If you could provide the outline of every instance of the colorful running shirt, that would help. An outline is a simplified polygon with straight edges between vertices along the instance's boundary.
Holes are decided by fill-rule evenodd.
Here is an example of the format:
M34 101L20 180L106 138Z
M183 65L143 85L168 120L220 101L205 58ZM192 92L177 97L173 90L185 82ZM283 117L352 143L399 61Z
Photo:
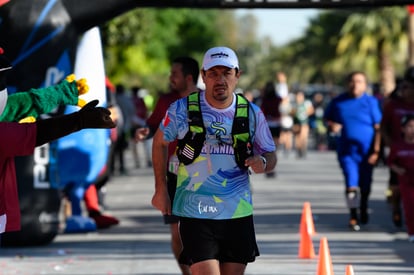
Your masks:
M232 105L225 109L215 109L205 101L205 92L201 92L200 105L206 131L206 139L200 155L195 161L187 166L180 164L178 171L177 188L173 204L173 214L178 216L205 219L228 219L244 217L252 215L253 209L248 170L243 170L238 167L234 157L231 132L235 108L235 94ZM160 126L164 134L164 139L170 142L184 137L188 130L187 103L187 97L173 103L169 108ZM249 116L250 134L252 141L254 154L262 154L266 152L272 152L276 150L270 131L263 113L257 105L251 104Z

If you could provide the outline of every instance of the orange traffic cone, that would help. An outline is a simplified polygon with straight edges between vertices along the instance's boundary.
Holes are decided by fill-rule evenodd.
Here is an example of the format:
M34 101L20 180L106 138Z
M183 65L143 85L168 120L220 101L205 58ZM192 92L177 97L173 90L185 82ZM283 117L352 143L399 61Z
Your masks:
M301 230L301 237L299 246L299 250L298 257L304 259L310 259L315 258L315 254L312 240L310 234L305 230Z
M354 273L352 265L347 265L346 268L346 275L354 275Z
M303 204L302 217L301 215L300 231L301 235L303 230L306 230L309 234L311 236L315 235L316 233L313 220L311 209L310 202L306 202Z
M317 269L317 275L334 275L332 263L329 249L328 242L326 237L322 237L320 241L319 253L319 257Z

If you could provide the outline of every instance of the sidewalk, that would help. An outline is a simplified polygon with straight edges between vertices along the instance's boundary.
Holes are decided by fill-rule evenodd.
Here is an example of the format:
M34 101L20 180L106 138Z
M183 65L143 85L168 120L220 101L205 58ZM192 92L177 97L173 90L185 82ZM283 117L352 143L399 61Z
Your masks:
M388 170L384 167L378 167L375 171L375 178L370 203L370 223L362 228L360 232L350 232L347 226L348 212L345 205L342 176L333 152L309 152L307 159L296 159L292 154L288 159L280 154L277 169L277 177L269 180L263 175L252 175L252 184L254 192L255 218L257 239L261 255L254 263L248 265L246 274L271 275L269 274L301 275L317 273L319 243L322 237L327 237L335 275L345 274L346 265L352 265L355 275L414 274L414 244L409 243L404 229L396 230L391 221L391 214L385 199L384 192L387 186ZM153 188L153 178L152 169L148 168L134 169L132 160L128 176L116 176L107 185L108 190L106 200L109 212L121 220L120 225L106 230L85 234L61 234L49 245L43 247L5 248L0 249L0 275L18 274L32 275L39 274L86 275L180 274L171 252L168 227L164 225L161 216L150 204ZM310 202L316 233L311 239L317 256L313 259L299 259L298 252L300 239L299 226L304 202Z

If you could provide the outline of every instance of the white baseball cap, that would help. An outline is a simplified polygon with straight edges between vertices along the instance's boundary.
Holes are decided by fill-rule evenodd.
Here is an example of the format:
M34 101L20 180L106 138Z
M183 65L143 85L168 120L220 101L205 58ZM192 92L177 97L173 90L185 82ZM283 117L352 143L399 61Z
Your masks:
M219 46L221 47L214 47L209 49L205 54L203 60L203 64L202 66L203 70L207 70L215 66L225 66L225 67L238 69L239 67L238 59L234 51L231 49L227 47Z

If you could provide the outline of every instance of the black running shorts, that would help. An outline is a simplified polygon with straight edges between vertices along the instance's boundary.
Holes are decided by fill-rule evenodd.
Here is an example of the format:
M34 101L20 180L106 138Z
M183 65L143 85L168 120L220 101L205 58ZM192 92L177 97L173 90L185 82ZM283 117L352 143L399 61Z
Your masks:
M206 260L212 259L216 259L221 263L229 262L245 264L255 261L255 257L260 255L256 242L254 226L252 215L247 217L227 220L214 220L206 219L180 218L180 233L183 244L185 254L190 258L191 263L195 263Z

